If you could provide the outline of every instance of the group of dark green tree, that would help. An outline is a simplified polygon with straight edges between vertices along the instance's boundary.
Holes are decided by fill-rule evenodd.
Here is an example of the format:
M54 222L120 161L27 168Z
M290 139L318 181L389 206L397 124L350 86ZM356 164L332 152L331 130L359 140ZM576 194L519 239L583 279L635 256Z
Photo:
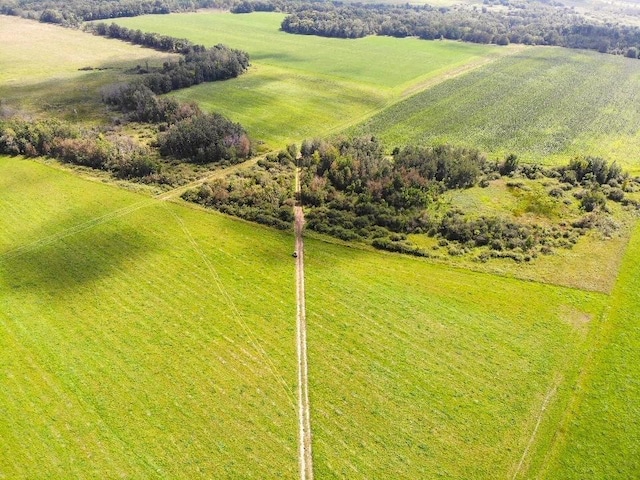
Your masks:
M614 233L616 225L608 211L607 201L621 202L637 210L638 203L627 198L624 191L637 190L640 186L617 166L597 157L579 157L562 167L548 168L533 164L519 164L516 155L508 155L502 162L490 161L478 150L447 145L397 147L391 156L385 155L381 144L374 138L363 137L328 141L316 139L303 141L298 157L295 145L263 160L254 169L205 184L184 194L183 198L235 216L281 228L290 228L293 199L293 162L301 166L301 193L298 199L305 207L307 228L347 241L367 242L377 248L420 256L440 255L418 247L409 240L409 234L425 234L438 239L436 249L444 249L448 255L471 254L476 260L485 261L491 258L509 258L519 262L532 260L540 254L549 254L559 248L571 248L588 230L597 229L606 236ZM571 221L560 215L557 222L518 222L517 217L479 215L451 206L447 199L446 192L479 185L484 187L501 177L507 177L506 184L521 200L523 211L553 218L569 204L575 211ZM524 183L525 179L541 181L532 188Z
M0 0L0 13L25 17L68 26L79 26L83 21L150 14L160 14L195 10L199 8L226 8L235 13L246 13L256 11L277 11L290 13L282 23L282 29L287 32L345 38L357 38L369 35L386 35L398 37L414 36L425 39L442 39L459 40L478 43L548 45L595 50L637 58L640 50L640 28L632 25L605 23L582 15L573 7L563 6L561 2L542 0L485 0L483 5L458 5L451 7L432 7L428 5L349 3L339 1L277 0ZM147 38L137 38L139 31L130 32L128 40L156 48L168 39L158 35L147 34ZM117 27L109 26L110 34L118 39ZM177 51L182 45L175 45Z
M112 173L119 178L141 178L148 182L171 183L159 177L163 158L174 159L186 162L201 164L219 163L230 164L249 158L252 154L252 144L244 128L221 115L203 113L196 105L183 105L171 100L160 99L165 104L173 105L172 111L179 112L176 116L166 118L163 129L151 145L144 145L112 129L83 128L58 120L36 120L15 118L0 120L0 154L23 155L28 157L45 156L58 159L63 162L104 170Z
M142 81L153 93L162 94L202 83L234 78L245 72L249 68L250 61L248 53L219 44L209 48L191 43L189 40L135 30L122 27L114 23L110 25L101 22L87 26L87 30L95 34L124 41L167 52L180 54L180 60L171 62L165 62L160 69L150 69L146 67L138 66L136 73L143 75Z
M594 50L637 58L640 44L640 27L606 23L588 19L571 8L562 6L556 2L532 1L503 1L501 9L464 5L448 8L442 7L384 4L347 4L340 2L296 2L283 5L281 1L270 5L265 0L245 0L231 11L271 10L283 8L290 13L283 21L281 27L285 31L291 33L346 38L356 38L372 35L382 35L398 37L413 36L428 40L439 39L459 40L477 43L506 45L510 43L533 45L549 45Z
M157 71L137 69L138 74L132 82L114 85L104 88L102 95L103 102L121 112L123 120L156 124L160 133L151 145L143 145L108 127L102 130L82 128L57 120L37 120L14 118L0 120L0 154L53 157L65 162L108 171L120 178L143 178L149 181L158 181L161 168L160 158L165 157L198 164L221 163L234 163L250 157L252 153L252 144L244 128L221 115L204 113L195 103L181 103L174 99L156 95L198 83L226 79L240 75L248 68L249 58L247 53L220 45L210 48L188 45L179 61L166 63ZM170 37L174 46L180 42Z
M382 147L375 138L354 138L330 142L319 140L304 141L301 148L303 170L301 200L307 210L307 228L346 240L366 241L378 248L424 256L431 254L417 247L407 240L407 234L425 233L440 240L440 246L446 246L451 255L470 252L477 247L484 247L482 260L491 257L507 257L526 262L541 253L550 253L555 248L570 248L588 229L599 226L611 227L606 204L608 200L636 205L625 197L624 189L638 188L617 166L597 157L576 158L566 166L548 169L537 165L520 165L515 156L511 155L501 162L490 162L478 150L445 145L429 147L411 146L395 149L391 158L384 155ZM446 205L444 193L453 189L462 189L476 185L487 186L490 180L503 176L535 179L554 178L560 187L530 191L524 186L522 195L528 211L545 214L547 209L560 208L561 204L573 204L576 198L583 215L573 223L560 222L556 225L521 223L509 218L480 216ZM522 187L518 181L507 183L515 188Z

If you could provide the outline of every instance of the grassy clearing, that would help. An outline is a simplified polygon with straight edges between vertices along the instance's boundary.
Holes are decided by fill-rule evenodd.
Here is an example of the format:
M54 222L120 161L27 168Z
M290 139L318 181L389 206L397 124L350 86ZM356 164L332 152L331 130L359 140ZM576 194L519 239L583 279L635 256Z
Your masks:
M623 208L617 203L609 201L608 207L612 213L617 229L611 232L611 237L605 237L602 232L595 230L580 238L571 249L556 248L552 255L540 255L533 262L518 264L509 259L493 259L485 264L473 260L480 250L467 257L452 257L446 254L448 248L438 248L435 242L427 243L431 239L419 238L418 234L411 237L412 241L422 241L424 247L434 254L439 254L444 261L452 265L462 266L474 270L586 290L610 293L614 286L626 247L633 227L637 221L637 214ZM571 207L560 203L556 212L550 215L523 212L523 202L531 192L507 187L504 179L492 181L488 188L473 187L469 189L452 191L448 200L454 206L477 215L495 216L510 219L523 224L531 223L545 225L551 225L559 220L571 222L585 214L578 209L578 201L574 199ZM519 180L526 187L540 192L540 184L530 180ZM549 180L544 182L546 190L552 187L558 182ZM542 199L548 196L545 192Z
M0 216L3 220L0 243L0 409L3 413L0 425L0 478L114 478L124 476L136 478L295 478L297 467L295 396L295 310L290 236L212 214L157 201L84 180L48 166L18 159L0 158ZM72 236L52 236L111 212L122 213Z
M436 266L400 256L351 250L307 240L306 253L310 386L314 435L314 464L318 478L503 478L513 476L538 421L554 423L569 402L578 371L592 336L590 330L601 323L605 296ZM533 437L533 445L548 444L552 433L542 429ZM544 398L551 391L550 407L540 416Z
M349 83L319 78L307 74L293 73L289 70L265 65L253 66L251 72L233 81L222 82L216 85L204 84L171 94L182 101L194 101L207 110L219 112L243 125L250 133L252 137L264 142L271 148L281 147L304 138L317 136L329 126L339 125L347 118L359 117L384 106L386 97L375 89Z
M33 113L46 113L63 116L71 120L100 118L104 108L100 102L100 88L106 84L124 80L123 70L139 64L160 64L171 56L166 54L91 35L78 31L14 17L0 16L0 97L4 107L27 110ZM78 70L87 67L107 70Z
M250 72L230 82L203 85L173 94L183 100L195 100L208 110L220 111L246 126L254 137L267 142L272 147L281 147L284 143L298 142L305 137L321 135L338 130L370 115L402 97L405 93L467 66L490 60L513 51L509 49L451 42L427 42L414 39L399 39L376 37L352 40L293 35L278 31L283 15L262 13L235 15L224 13L195 13L164 16L146 16L116 20L122 26L187 38L194 42L209 45L223 43L249 52L253 66Z
M575 398L564 416L549 452L536 465L542 478L557 479L592 479L637 478L640 473L640 428L637 420L640 415L640 385L638 381L640 377L640 321L638 317L640 302L638 271L640 267L640 228L636 228L626 253L616 286L611 297L609 311L590 358L584 369Z
M446 142L474 146L500 157L509 152L517 153L523 160L550 163L563 162L575 154L599 155L633 170L636 174L640 169L637 160L640 149L639 113L635 107L635 93L640 86L640 63L620 57L558 48L536 48L522 51L418 94L387 109L351 131L356 134L375 134L390 146L411 143Z

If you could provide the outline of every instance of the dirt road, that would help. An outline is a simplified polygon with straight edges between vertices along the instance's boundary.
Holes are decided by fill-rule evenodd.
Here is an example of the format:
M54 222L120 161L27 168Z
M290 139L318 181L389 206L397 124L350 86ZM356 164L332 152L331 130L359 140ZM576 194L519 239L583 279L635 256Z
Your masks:
M308 373L306 327L305 289L304 282L304 249L303 240L304 216L302 206L297 202L294 208L295 226L296 277L297 329L298 381L299 440L300 480L313 480L312 445L312 440L310 418L310 410L308 390ZM298 199L300 190L299 171L296 170L295 189Z

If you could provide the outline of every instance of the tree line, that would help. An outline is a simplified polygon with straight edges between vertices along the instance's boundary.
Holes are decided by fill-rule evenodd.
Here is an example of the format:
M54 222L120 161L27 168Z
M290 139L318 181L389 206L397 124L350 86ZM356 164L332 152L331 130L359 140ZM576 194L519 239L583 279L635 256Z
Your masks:
M344 4L340 2L295 2L286 9L290 14L284 19L281 26L282 30L291 33L346 38L357 38L369 35L385 35L397 37L415 36L424 39L445 39L487 44L492 43L502 45L513 43L532 45L549 45L594 50L637 58L640 44L640 27L605 23L589 20L571 8L544 2L506 1L502 3L503 9L464 5L448 8L436 8L426 5L422 6L375 4ZM267 9L262 0L253 4L253 9ZM281 2L275 2L271 8L282 8ZM242 5L253 2L245 0ZM243 10L251 10L246 5Z
M199 8L230 8L233 3L233 0L0 0L0 14L18 16L43 22L75 27L86 21L125 17L130 17L148 14L165 14L177 12L193 11Z
M131 179L149 176L160 172L161 166L155 159L149 148L134 141L130 138L113 133L106 133L91 129L84 129L59 120L49 119L35 121L15 118L0 121L0 153L11 155L23 155L28 157L45 156L55 158L63 162L104 170L119 178Z

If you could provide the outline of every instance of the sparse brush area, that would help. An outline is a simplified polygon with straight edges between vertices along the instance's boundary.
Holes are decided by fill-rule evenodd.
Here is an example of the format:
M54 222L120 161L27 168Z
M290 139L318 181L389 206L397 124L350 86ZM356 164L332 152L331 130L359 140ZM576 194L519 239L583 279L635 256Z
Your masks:
M189 190L182 195L183 199L216 209L224 213L271 226L281 229L290 229L293 221L293 215L294 195L293 191L294 179L294 161L289 152L283 151L276 155L268 155L254 166L221 179L205 182L197 188Z

